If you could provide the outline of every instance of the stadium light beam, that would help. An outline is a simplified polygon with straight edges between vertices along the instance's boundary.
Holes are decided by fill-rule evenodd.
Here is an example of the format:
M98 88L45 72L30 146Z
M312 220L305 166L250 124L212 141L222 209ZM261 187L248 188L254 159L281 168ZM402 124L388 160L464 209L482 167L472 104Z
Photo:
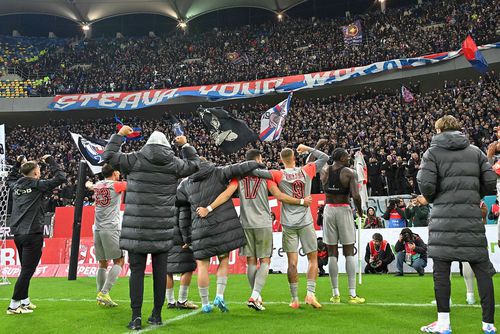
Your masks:
M85 31L89 31L90 30L90 26L88 24L84 24L83 26L82 24L82 30Z
M278 21L282 21L283 19L283 14L282 13L278 13L277 16Z
M184 21L179 21L178 26L180 29L185 30L187 27L187 23Z

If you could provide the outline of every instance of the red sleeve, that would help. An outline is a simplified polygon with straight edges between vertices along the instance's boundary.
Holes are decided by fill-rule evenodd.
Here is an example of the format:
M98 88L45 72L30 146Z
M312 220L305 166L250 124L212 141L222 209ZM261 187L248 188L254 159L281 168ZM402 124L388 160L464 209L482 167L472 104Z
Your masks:
M114 188L115 192L120 193L126 191L127 183L128 182L123 181L121 182L114 182Z
M303 171L312 179L316 176L316 165L313 161L312 163L308 163L307 165L303 167Z
M270 172L272 176L272 181L278 185L279 185L282 179L283 175L281 171L277 170L271 170Z
M266 180L267 186L268 190L269 189L273 186L277 186L277 184L272 180Z
M238 179L234 178L230 181L229 187L230 186L234 186L232 185L237 186L239 185Z

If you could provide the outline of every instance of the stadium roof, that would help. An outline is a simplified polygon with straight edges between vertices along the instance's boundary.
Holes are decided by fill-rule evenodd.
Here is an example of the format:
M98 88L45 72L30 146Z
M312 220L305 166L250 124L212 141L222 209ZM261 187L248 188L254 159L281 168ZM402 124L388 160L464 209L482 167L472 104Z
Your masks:
M163 15L177 20L188 21L207 13L217 10L238 7L253 7L278 12L282 12L308 0L0 0L0 15L21 14L46 14L66 18L75 22L90 23L115 16L142 13Z

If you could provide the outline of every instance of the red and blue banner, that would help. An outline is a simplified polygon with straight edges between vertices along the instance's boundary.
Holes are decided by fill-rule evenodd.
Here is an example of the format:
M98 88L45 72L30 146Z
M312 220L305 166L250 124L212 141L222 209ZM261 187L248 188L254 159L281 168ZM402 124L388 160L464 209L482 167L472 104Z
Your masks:
M257 97L275 93L287 93L300 90L320 87L363 76L394 70L399 70L419 67L438 63L456 58L464 54L461 50L411 58L397 59L379 62L364 66L283 77L263 79L247 82L226 83L168 89L140 91L134 92L108 92L84 94L56 95L48 107L53 110L65 111L70 110L93 109L128 110L140 109L165 104L171 99L188 96L205 98L210 101L216 101ZM500 42L479 47L478 50L500 48Z

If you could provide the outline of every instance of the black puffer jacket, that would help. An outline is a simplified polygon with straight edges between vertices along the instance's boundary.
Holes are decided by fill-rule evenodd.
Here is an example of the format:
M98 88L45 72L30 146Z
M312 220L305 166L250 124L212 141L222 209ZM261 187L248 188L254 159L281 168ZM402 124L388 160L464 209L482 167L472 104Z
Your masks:
M245 235L232 201L230 200L217 208L206 217L201 219L196 213L197 207L206 207L218 197L227 187L229 180L236 177L243 177L258 167L260 165L253 161L247 161L242 163L221 167L217 167L213 164L208 162L202 162L198 172L190 176L178 193L178 201L188 201L191 205L192 229L192 247L195 259L207 259L213 256L223 254L243 246L246 244Z
M197 171L200 160L194 148L186 145L182 150L184 159L180 159L175 156L166 138L162 133L154 132L146 144L140 151L127 154L119 152L123 137L119 135L113 135L107 145L103 156L104 160L127 175L127 189L120 241L120 248L139 253L157 253L166 252L173 246L173 230L176 223L176 211L175 202L178 182L179 178L185 177Z
M189 202L180 201L176 201L177 211L177 223L174 227L173 236L173 245L168 254L168 259L167 272L173 274L178 274L195 271L196 267L196 263L191 248L191 210ZM182 189L187 180L186 178L178 187L178 191L183 191ZM187 245L190 247L182 247Z
M496 176L484 153L474 146L469 144L468 139L458 131L446 131L433 137L430 148L424 153L421 169L418 173L417 178L421 194L433 205L429 227L428 255L432 258L444 261L465 261L475 263L487 261L488 257L487 241L480 208L480 201L483 196L495 193Z

